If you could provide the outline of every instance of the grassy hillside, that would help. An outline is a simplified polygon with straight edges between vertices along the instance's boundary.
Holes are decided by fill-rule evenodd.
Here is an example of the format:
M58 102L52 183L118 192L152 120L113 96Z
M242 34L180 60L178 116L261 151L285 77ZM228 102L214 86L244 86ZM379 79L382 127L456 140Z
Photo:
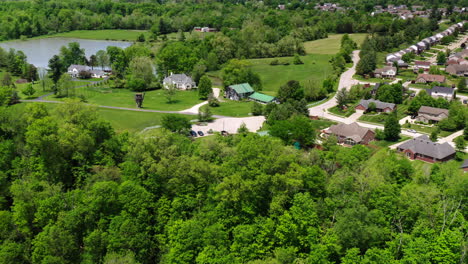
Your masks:
M305 49L308 54L327 54L334 55L339 51L341 42L342 34L330 34L328 38L313 41L309 41L304 43ZM360 34L349 34L350 38L354 40L358 45L361 45L365 38L367 34L363 34L359 33Z

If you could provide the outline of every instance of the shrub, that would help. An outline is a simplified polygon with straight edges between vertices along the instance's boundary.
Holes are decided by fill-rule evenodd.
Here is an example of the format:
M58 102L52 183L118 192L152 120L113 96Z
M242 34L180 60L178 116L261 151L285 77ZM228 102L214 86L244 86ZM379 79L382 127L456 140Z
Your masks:
M275 66L280 64L280 63L278 59L275 59L271 61L270 64L270 65Z

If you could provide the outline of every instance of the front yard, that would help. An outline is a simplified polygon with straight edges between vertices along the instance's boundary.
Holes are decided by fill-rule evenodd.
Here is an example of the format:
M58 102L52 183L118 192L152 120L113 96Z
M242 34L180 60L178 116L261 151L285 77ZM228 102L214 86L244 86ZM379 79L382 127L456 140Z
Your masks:
M367 113L363 115L362 115L358 120L367 122L380 124L384 124L386 119L389 114L387 113L379 113L381 114L375 113ZM401 105L397 105L397 116L398 120L399 120L407 116L406 114L407 108L408 110L408 105L400 104Z
M417 124L411 124L407 123L402 125L402 129L413 129L419 132L427 134L431 134L433 131L437 130L437 127L435 126L431 126L433 127ZM441 130L438 136L441 137L446 137L450 135L455 132L445 131L443 131Z
M350 106L345 110L343 110L337 106L330 108L327 110L332 114L342 117L348 117L355 113L356 112L355 109L356 104L354 104Z

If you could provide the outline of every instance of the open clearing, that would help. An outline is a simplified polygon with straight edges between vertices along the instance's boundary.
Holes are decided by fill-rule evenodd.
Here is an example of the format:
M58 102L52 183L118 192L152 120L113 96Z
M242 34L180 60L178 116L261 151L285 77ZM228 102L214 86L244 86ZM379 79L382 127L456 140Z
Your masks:
M90 86L86 87L76 88L75 95L79 97L84 97L88 103L99 105L130 108L136 108L136 104L134 98L136 92L131 91L127 89L116 89ZM143 104L144 109L172 111L178 111L187 109L197 104L203 101L198 99L198 94L196 90L192 91L177 91L172 103L168 103L165 94L164 90L145 91L145 96ZM65 98L56 98L53 96L48 96L46 100L65 100Z
M142 112L122 110L97 108L97 112L104 120L108 121L117 132L122 132L127 131L133 133L139 132L148 127L160 125L162 117L168 114L160 113ZM19 113L24 110L27 105L32 103L22 103L11 106ZM58 104L44 103L33 103L36 104L45 104L47 108L52 112ZM193 119L193 116L187 116L188 119Z
M337 53L340 49L341 41L343 34L329 34L328 38L305 42L304 44L306 53L311 54L328 54L333 55ZM350 38L355 41L359 45L361 45L367 35L368 34L362 33L358 33L356 34L349 34Z

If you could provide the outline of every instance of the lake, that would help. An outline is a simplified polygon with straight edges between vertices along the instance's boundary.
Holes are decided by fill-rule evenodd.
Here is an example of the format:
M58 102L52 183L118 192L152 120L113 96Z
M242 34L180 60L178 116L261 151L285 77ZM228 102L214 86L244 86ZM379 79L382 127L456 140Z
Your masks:
M85 53L88 58L100 50L104 50L109 46L114 46L124 48L131 46L133 42L117 41L93 40L67 38L53 37L55 38L31 39L22 41L22 40L9 41L5 42L0 42L0 47L4 48L7 52L11 48L22 51L26 54L28 62L38 67L47 67L49 59L54 55L59 54L61 46L67 46L71 42L78 42L81 48L85 48Z

